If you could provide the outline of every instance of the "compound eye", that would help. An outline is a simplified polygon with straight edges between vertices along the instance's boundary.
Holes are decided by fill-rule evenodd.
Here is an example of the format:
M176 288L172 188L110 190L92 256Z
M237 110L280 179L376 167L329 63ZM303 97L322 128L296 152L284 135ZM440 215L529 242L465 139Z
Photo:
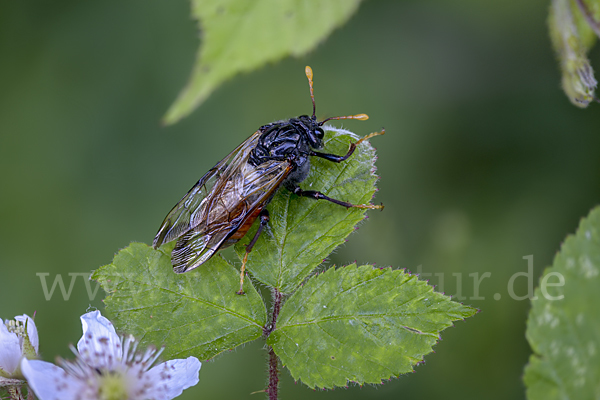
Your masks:
M309 130L309 134L308 136L311 147L315 149L319 149L323 147L324 130L319 127L316 127L311 133Z

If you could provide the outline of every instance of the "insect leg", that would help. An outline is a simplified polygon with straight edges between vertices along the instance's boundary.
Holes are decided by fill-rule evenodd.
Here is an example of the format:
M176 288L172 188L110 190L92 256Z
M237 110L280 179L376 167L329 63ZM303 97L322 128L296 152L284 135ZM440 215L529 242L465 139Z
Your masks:
M308 197L312 198L316 200L326 200L335 204L337 204L347 208L375 209L382 209L385 207L382 205L375 205L367 204L357 205L347 202L331 198L318 191L308 190L306 191L301 189L301 188L297 186L291 191L295 194L299 196Z
M353 153L355 151L356 145L355 143L351 143L350 148L346 155L342 156L333 154L324 153L313 151L309 152L311 156L315 156L326 159L326 160L338 163L344 161L350 157Z
M337 155L312 151L310 153L311 156L315 156L320 157L333 162L339 163L348 159L352 155L356 148L356 146L362 142L375 136L382 135L385 133L385 129L380 132L375 132L368 135L362 138L356 142L350 144L350 147L346 155L341 156Z
M268 211L265 209L260 212L260 224L253 238L247 246L246 244L246 251L243 259L242 264L240 275L240 290L235 294L242 295L246 293L243 290L243 284L245 272L245 267L247 260L248 256L259 237L263 229L266 225L270 219Z

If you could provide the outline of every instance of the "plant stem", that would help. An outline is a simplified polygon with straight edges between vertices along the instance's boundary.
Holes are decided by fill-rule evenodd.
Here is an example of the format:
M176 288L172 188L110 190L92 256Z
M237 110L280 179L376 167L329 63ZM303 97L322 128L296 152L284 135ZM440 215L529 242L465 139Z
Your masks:
M269 383L266 392L268 395L269 400L278 400L278 384L279 382L278 359L272 347L269 345Z
M282 302L282 294L276 289L274 289L273 294L273 311L270 330L269 334L275 329L278 316L281 308Z
M271 346L269 346L269 359L268 363L269 367L269 383L266 392L268 395L269 400L278 400L278 385L279 381L278 358ZM264 335L266 339L275 329L278 316L281 309L283 295L277 289L273 289L272 295L273 301L273 308L271 322L269 325L264 328Z

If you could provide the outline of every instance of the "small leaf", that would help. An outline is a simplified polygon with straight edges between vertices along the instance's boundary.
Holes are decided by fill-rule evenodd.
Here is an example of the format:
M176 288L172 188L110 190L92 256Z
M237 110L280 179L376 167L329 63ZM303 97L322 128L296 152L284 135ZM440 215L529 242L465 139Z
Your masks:
M100 282L108 296L105 300L107 310L113 315L112 322L122 331L154 345L166 344L165 354L166 358L195 356L202 360L209 359L224 351L260 337L266 321L266 311L263 301L249 280L245 281L244 288L247 295L241 296L234 294L239 288L239 272L220 257L216 256L195 270L184 274L174 274L170 260L170 246L165 246L157 251L143 243L133 243L116 255L112 264L99 268L91 277Z
M275 329L268 338L268 342L295 379L300 379L310 387L331 388L335 386L345 386L349 380L358 383L378 383L382 380L412 371L414 365L422 360L439 338L439 332L450 326L452 321L472 316L477 310L452 301L450 297L434 292L431 286L400 270L380 269L367 265L361 266L352 265L337 269L333 268L308 280L306 284L295 292L283 306Z
M348 209L324 200L316 200L295 195L282 187L269 205L270 221L249 256L247 266L254 278L284 293L291 293L338 246L354 231L355 227L365 216L365 210L356 208ZM338 164L316 157L311 157L311 171L307 179L300 183L300 187L305 190L317 190L333 198L357 204L369 203L375 192L375 183L377 178L374 174L375 149L367 142L362 142L349 159ZM357 140L355 135L347 131L326 126L325 152L345 155L351 143ZM253 237L258 224L253 227L236 247L237 254L242 257L245 251L245 246Z
M542 399L546 400L559 399L595 399L599 398L600 367L600 289L600 207L596 207L581 223L575 236L568 236L555 258L552 267L547 269L540 281L540 287L536 289L531 311L528 319L526 336L534 352L526 369L524 379L527 389L527 396L529 400Z
M311 50L334 30L348 20L358 7L360 0L330 0L326 1L312 0L192 0L192 16L199 20L202 37L202 44L190 80L164 118L164 123L173 124L190 113L214 91L223 82L241 72L249 72L267 63L279 60L289 55L300 56Z

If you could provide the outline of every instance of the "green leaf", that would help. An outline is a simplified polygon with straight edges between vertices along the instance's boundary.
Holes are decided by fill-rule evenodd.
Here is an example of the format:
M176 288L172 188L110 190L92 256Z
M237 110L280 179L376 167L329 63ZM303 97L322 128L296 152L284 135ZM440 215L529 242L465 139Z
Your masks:
M141 243L133 243L116 255L112 264L100 268L92 274L92 279L97 280L109 295L105 300L107 310L113 317L112 321L120 331L133 335L147 343L158 345L166 344L165 356L169 358L193 355L202 360L209 359L220 353L261 336L266 322L266 311L263 301L249 280L244 281L245 296L234 294L239 288L239 272L219 256L214 257L197 269L185 274L174 274L170 260L171 246L163 246L159 251Z
M547 269L540 281L540 287L536 289L534 298L528 320L526 336L534 352L526 369L524 379L527 389L527 396L529 400L542 399L546 400L559 399L598 399L600 394L600 310L598 306L600 300L600 206L592 211L588 217L582 221L575 236L568 236L554 260L553 266Z
M241 72L249 72L269 62L277 61L289 55L300 56L311 50L334 30L348 20L358 7L360 0L253 0L192 0L192 16L200 22L202 42L189 82L164 117L164 123L172 124L190 113L214 91L223 82Z
M252 274L254 278L284 293L290 293L297 288L334 249L344 242L345 238L353 232L357 224L365 218L365 210L356 208L348 209L327 201L297 196L282 187L269 205L270 220L248 258L247 268ZM365 204L371 201L376 189L375 185L377 178L374 174L375 149L367 142L362 142L349 159L338 164L316 157L311 157L311 171L307 179L299 185L305 190L317 190L333 198L357 204ZM356 136L347 131L326 126L324 153L346 154L351 142L356 142ZM236 247L239 257L243 257L246 245L253 237L258 225L255 223L253 227Z
M449 297L433 291L431 286L400 270L380 269L367 265L361 266L352 265L337 269L333 268L308 280L306 284L294 293L283 306L275 329L268 338L268 342L295 379L300 379L310 387L331 388L335 386L345 386L349 380L358 383L380 383L384 379L412 371L413 366L422 360L439 338L439 332L450 326L452 321L472 316L477 310L452 301Z

